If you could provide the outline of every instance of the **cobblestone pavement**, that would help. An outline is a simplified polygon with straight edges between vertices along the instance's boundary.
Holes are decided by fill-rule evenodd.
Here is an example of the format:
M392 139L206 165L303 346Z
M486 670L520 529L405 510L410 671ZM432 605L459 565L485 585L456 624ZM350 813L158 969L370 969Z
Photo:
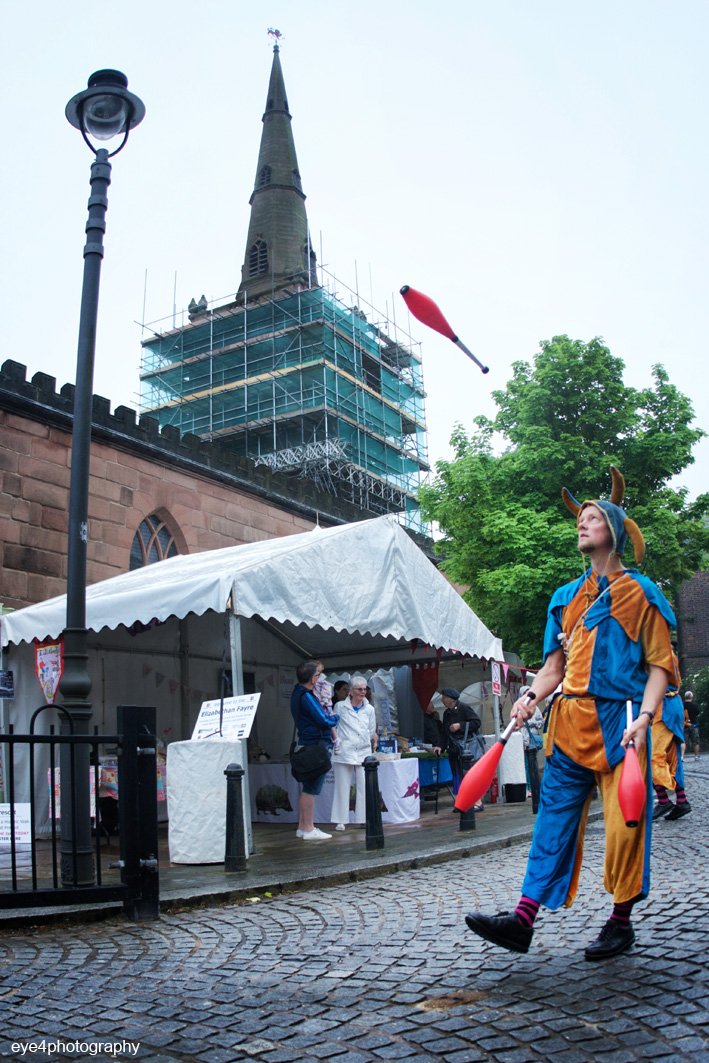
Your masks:
M709 873L706 862L709 777L703 765L687 765L693 813L677 822L656 824L653 893L633 919L639 941L631 952L604 963L586 963L582 950L607 918L610 900L601 888L602 833L598 824L589 829L579 901L570 911L541 914L530 954L517 957L478 940L465 929L462 916L471 908L498 910L515 904L527 850L525 845L360 883L243 904L175 911L153 924L134 925L118 918L92 925L39 927L5 932L0 943L0 1058L53 1059L137 1058L127 1042L140 1042L137 1059L156 1062L200 1060L212 1063L249 1059L274 1063L333 1059L338 1063L398 1059L455 1063L478 1060L624 1063L631 1060L708 1060L706 944L709 921Z

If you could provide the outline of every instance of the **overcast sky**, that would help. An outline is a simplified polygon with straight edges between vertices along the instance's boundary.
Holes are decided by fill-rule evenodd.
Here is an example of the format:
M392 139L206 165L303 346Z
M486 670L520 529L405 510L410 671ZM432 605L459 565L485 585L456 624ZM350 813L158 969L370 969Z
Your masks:
M402 283L432 295L466 344L492 368L486 377L449 341L413 322L412 333L422 341L431 460L446 457L452 425L495 410L490 391L506 386L513 360L532 358L542 340L564 332L585 341L599 335L626 364L626 384L650 385L652 363L664 363L674 384L692 397L700 426L709 430L706 345L709 329L707 289L709 153L706 126L709 79L709 4L704 0L599 0L593 5L567 0L388 0L269 2L159 0L16 2L4 5L0 63L4 163L0 176L1 288L0 362L11 358L56 377L58 387L74 380L90 153L64 117L64 106L97 68L118 67L147 106L147 115L112 166L94 389L117 405L138 406L141 323L172 315L174 290L179 321L191 297L228 298L239 285L272 53L267 28L282 31L281 56L313 242L328 269L354 287L356 265L360 291L403 319ZM696 463L679 479L694 495L708 488L709 440L696 447Z

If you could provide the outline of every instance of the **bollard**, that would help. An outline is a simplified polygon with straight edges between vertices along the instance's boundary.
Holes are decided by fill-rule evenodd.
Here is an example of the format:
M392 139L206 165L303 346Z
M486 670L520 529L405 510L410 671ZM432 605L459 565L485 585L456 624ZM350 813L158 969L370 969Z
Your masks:
M461 813L459 819L459 831L470 831L476 829L475 809L471 808ZM474 762L474 758L469 755L461 755L461 777L464 777L467 772L472 766Z
M365 803L366 825L366 849L368 850L384 848L384 840L381 811L380 793L378 783L378 759L374 756L367 756L362 763L365 771Z
M530 789L532 797L532 810L534 815L538 813L540 790L540 781L537 757L537 749L532 747L531 742L530 745L525 751L525 757L527 768Z
M227 781L225 858L225 872L243 872L247 871L246 843L244 823L243 800L243 780L245 772L241 765L236 763L230 763L224 771Z

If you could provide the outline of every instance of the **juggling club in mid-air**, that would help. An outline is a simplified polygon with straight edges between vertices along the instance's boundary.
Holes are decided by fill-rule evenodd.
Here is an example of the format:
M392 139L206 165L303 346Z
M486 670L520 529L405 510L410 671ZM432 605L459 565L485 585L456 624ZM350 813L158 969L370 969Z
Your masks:
M400 291L409 310L419 321L450 339L464 351L468 356L485 374L489 372L489 367L483 365L454 332L438 306L431 298L405 284Z

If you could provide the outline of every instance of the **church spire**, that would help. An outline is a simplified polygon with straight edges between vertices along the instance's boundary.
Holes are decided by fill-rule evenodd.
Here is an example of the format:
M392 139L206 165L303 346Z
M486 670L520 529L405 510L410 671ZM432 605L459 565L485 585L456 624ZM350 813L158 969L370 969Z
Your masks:
M292 131L290 114L279 54L279 46L276 42L270 77L254 189L250 200L251 214L239 294L250 300L284 287L294 285L309 287L315 283L315 256L310 244L305 206ZM281 36L275 31L269 31L270 36Z

